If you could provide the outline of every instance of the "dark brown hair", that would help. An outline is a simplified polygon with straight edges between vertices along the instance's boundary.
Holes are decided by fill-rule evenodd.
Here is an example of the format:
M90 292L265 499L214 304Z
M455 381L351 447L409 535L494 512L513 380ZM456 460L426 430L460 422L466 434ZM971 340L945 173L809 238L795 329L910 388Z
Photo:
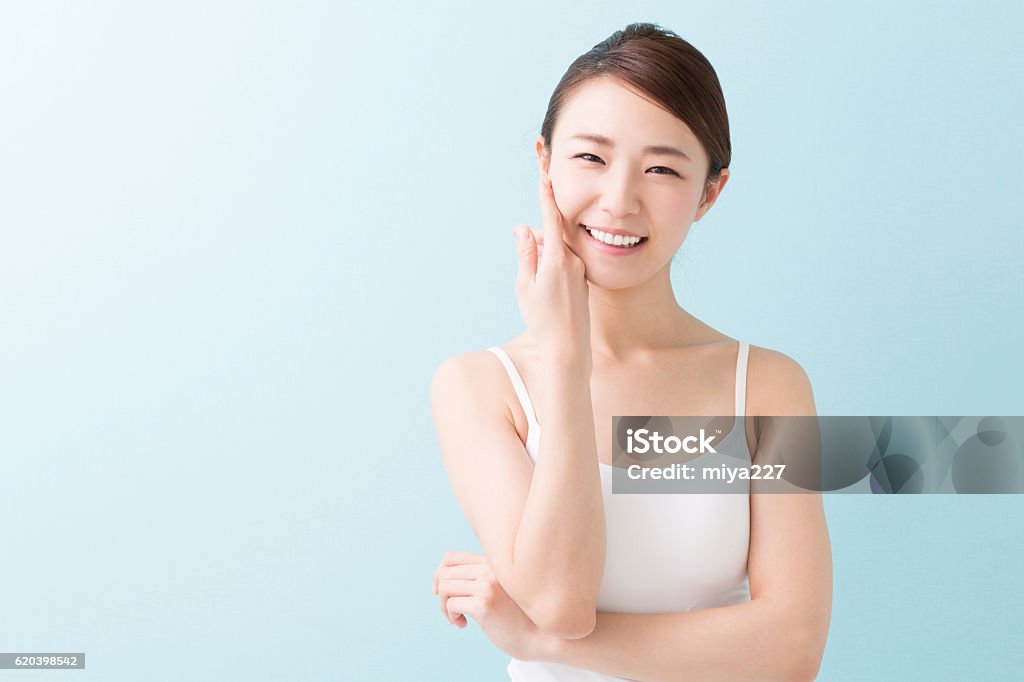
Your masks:
M652 101L685 122L702 144L710 162L705 186L719 179L721 169L730 165L731 147L726 106L719 81L713 67L700 51L672 31L651 23L632 23L595 46L572 63L553 92L540 130L546 152L550 154L553 131L562 106L576 88L590 79L600 77L614 79Z

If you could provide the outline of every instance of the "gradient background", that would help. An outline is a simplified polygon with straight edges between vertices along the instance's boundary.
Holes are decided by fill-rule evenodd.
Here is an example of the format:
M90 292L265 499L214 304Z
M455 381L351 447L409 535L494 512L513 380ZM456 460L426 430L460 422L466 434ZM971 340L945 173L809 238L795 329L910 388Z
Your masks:
M1024 12L1018 3L861 2L849 7L816 3L546 2L485 3L173 2L4 2L0 8L0 533L0 651L87 653L85 672L0 672L0 679L178 680L233 679L376 680L505 679L506 657L472 624L464 631L447 624L430 589L444 550L480 550L450 491L436 443L427 395L432 371L447 356L505 342L523 328L513 292L516 264L511 225L539 221L533 144L551 91L572 59L632 20L659 22L694 43L713 63L723 84L732 127L732 177L714 209L687 238L672 275L681 304L728 335L782 351L799 361L812 378L819 414L1024 415L1022 220ZM825 497L835 563L833 618L820 680L1017 679L1022 665L1022 496Z

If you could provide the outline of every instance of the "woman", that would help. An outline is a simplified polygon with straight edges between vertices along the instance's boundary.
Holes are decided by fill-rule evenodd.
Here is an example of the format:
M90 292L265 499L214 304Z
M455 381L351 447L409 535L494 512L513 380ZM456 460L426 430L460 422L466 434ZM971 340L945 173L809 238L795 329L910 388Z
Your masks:
M725 103L715 71L701 53L677 35L652 24L632 24L576 59L553 93L536 145L540 170L541 231L515 226L519 267L516 294L527 331L502 346L447 358L435 372L430 396L441 452L454 492L485 554L448 552L434 576L434 591L451 623L464 628L469 614L494 643L513 657L507 668L512 680L804 680L816 677L826 640L831 609L831 554L820 494L611 495L612 415L736 415L727 438L755 453L753 419L758 415L815 415L812 391L802 367L783 353L735 341L678 306L670 281L670 264L692 225L711 209L728 180L731 152Z

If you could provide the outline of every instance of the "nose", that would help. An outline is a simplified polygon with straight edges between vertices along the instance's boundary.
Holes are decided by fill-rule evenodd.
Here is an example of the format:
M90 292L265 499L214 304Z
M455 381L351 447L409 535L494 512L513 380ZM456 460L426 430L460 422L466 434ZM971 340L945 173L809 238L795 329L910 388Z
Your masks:
M639 209L639 181L630 175L627 169L623 167L618 173L610 171L603 174L599 207L614 218L621 218L638 213Z

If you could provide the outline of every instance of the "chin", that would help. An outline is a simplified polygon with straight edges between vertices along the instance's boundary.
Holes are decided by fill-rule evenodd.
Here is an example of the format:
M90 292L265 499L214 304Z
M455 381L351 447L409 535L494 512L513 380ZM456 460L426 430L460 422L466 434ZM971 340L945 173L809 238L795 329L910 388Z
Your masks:
M609 291L632 288L645 282L646 278L640 277L638 272L629 273L621 272L608 272L606 267L604 273L595 268L592 270L588 265L587 270L586 278L589 284Z

